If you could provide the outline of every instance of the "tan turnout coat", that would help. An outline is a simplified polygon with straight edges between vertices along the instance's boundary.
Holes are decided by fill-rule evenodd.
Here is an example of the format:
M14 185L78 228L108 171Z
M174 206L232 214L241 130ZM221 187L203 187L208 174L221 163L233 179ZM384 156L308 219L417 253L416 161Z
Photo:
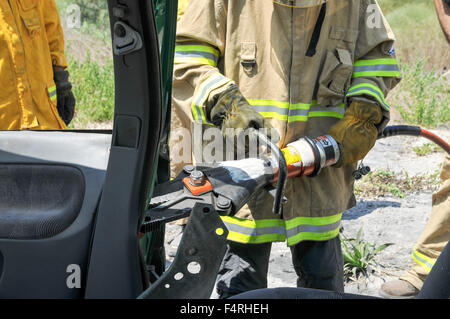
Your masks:
M399 73L393 46L394 36L379 7L375 0L327 0L324 19L314 55L307 54L320 15L323 5L316 5L309 8L292 8L276 4L269 0L192 0L178 24L173 88L174 116L177 120L173 130L179 125L191 129L192 123L202 123L203 127L210 127L209 112L214 103L214 98L233 83L237 84L241 92L255 109L271 121L281 138L278 146L282 147L305 135L313 137L327 133L330 127L342 118L346 108L352 99L375 102L383 109L386 123L389 117L389 107L385 100L388 93L398 81ZM229 239L245 243L257 243L287 240L290 246L304 240L327 240L337 236L342 212L355 205L352 172L355 167L351 165L340 168L327 168L319 176L312 178L295 178L288 181L286 188L287 203L284 207L282 219L271 212L273 199L266 194L258 194L255 199L234 218L223 218L230 231ZM195 139L194 144L202 142Z

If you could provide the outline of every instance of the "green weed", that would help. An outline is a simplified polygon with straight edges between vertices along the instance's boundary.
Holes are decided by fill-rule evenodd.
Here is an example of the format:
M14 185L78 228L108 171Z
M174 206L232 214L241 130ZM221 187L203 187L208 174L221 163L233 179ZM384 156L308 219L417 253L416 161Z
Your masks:
M439 152L443 150L438 146L434 144L430 143L427 143L420 146L414 147L413 150L418 156L425 156L435 152Z
M352 280L356 281L360 275L368 276L368 271L369 267L378 265L374 257L380 252L393 244L391 243L387 243L377 247L375 243L370 242L366 242L361 238L362 232L362 226L357 234L356 238L348 238L342 233L340 234L344 260L344 278L347 280Z

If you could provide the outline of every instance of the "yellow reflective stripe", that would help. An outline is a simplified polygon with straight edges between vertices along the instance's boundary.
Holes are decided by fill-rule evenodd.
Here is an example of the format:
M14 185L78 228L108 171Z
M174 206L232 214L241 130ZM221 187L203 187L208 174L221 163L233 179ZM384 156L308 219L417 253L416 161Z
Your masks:
M248 99L248 102L263 116L267 118L275 118L282 121L296 122L300 121L305 122L310 118L317 117L326 117L343 118L345 110L345 105L343 104L336 107L322 107L318 105L316 100L314 100L310 103L299 103L291 104L287 102L272 100L252 99Z
M320 111L316 112L311 112L309 113L309 117L333 117L338 118L340 119L344 117L344 114L342 114L335 112L331 112Z
M391 65L398 64L397 59L393 58L385 58L383 59L375 59L359 60L354 63L354 66L363 66L382 65Z
M204 105L210 94L214 90L232 81L219 73L215 73L202 82L197 91L198 93L194 96L192 104L192 113L193 117L196 122L200 122L206 124L212 124L208 122L204 112Z
M286 228L289 229L296 227L303 224L306 225L323 225L332 224L337 222L341 220L342 216L342 212L338 214L330 216L318 217L297 217L289 220L285 222L286 224Z
M244 227L253 228L275 227L284 227L285 225L285 221L281 219L272 219L254 220L244 219L236 217L224 216L220 218L225 222L227 223L239 225Z
M193 57L175 57L174 62L175 64L188 63L192 63L204 65L210 65L215 67L217 66L215 61L209 59Z
M175 50L175 52L194 51L204 52L211 53L218 57L219 57L219 51L213 48L213 47L201 45L176 45Z
M390 106L386 103L383 92L376 86L372 84L368 83L362 83L352 87L348 90L347 97L366 94L371 96L375 98L385 109L389 111L390 110Z
M240 243L247 244L259 244L271 242L282 242L286 240L286 236L281 234L277 234L259 235L255 236L242 234L237 232L231 231L229 231L227 239L228 240Z
M323 217L298 217L288 221L278 219L252 220L242 219L235 217L221 217L229 232L228 240L244 243L260 243L278 241L285 241L286 239L289 246L293 245L303 240L328 240L338 236L342 214Z
M366 77L378 77L376 76L383 77L400 77L401 75L400 71L386 71L380 70L378 71L372 71L354 72L353 74L353 78Z
M412 254L412 258L422 267L427 271L430 272L435 263L436 262L432 259L419 252L415 249L414 249Z
M301 115L298 115L294 116L290 116L288 120L290 122L288 123L297 122L307 122L309 118L309 116Z
M56 86L53 86L48 88L48 93L51 101L55 100L56 98L57 100L57 91Z
M296 110L297 109L308 109L312 106L318 103L314 99L310 104L304 103L298 103L290 105L290 109Z
M222 219L229 232L227 239L233 241L243 243L262 243L278 241L286 241L284 220L280 219L249 220L235 217L223 216Z
M270 100L252 99L248 99L248 102L252 105L268 105L273 106L284 109L288 109L290 107L290 103L288 102L283 102L274 100Z
M259 112L260 114L266 118L276 118L282 121L287 121L288 119L288 115L285 115L279 114L275 112Z
M372 76L391 77L399 77L401 76L398 64L396 58L388 58L386 59L376 59L362 60L356 61L354 65L353 78L357 78L366 76L368 77Z
M327 232L323 233L307 232L301 232L294 236L288 238L287 240L287 244L288 246L292 246L297 244L302 241L308 240L309 241L323 241L330 240L338 236L340 228L340 226L334 230Z
M198 45L177 45L175 48L175 57L174 62L175 64L186 63L192 63L206 65L217 66L217 62L219 57L219 51L213 48L208 46Z

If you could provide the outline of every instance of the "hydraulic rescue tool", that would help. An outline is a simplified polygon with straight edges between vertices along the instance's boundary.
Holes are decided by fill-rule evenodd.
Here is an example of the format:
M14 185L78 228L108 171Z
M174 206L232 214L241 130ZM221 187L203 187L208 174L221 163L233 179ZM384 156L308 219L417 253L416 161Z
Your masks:
M214 283L209 276L214 278L226 249L226 241L227 229L218 216L233 216L250 200L253 195L265 190L274 197L273 213L282 214L282 205L285 200L283 192L287 178L307 176L312 177L318 174L325 168L333 165L339 161L340 152L338 143L331 136L326 135L313 138L303 137L281 150L264 135L255 130L253 132L262 144L267 145L271 152L271 157L249 158L241 160L207 164L187 165L179 175L172 181L156 186L150 206L141 229L142 233L154 231L166 223L189 216L191 216L174 262L169 270L142 294L140 298L177 298L176 287L180 284L189 285L189 289L184 286L183 295L192 298L208 298L213 288ZM422 136L436 143L450 155L450 146L445 140L418 126L388 126L378 137L383 138L400 135ZM190 281L176 280L176 274L184 274L186 261L195 260L202 260L203 271L195 276L191 274ZM358 168L362 175L367 174L371 169L365 166ZM354 173L356 179L362 177ZM186 288L191 292L186 294Z

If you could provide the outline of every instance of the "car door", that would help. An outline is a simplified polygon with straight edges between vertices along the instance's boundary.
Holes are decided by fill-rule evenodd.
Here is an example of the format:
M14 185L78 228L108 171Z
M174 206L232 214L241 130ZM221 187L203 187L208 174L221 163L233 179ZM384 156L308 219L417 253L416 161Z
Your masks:
M135 298L148 285L139 246L138 233L145 207L155 176L163 118L160 59L153 1L108 0L114 57L115 97L114 123L112 132L104 131L0 131L0 298Z

